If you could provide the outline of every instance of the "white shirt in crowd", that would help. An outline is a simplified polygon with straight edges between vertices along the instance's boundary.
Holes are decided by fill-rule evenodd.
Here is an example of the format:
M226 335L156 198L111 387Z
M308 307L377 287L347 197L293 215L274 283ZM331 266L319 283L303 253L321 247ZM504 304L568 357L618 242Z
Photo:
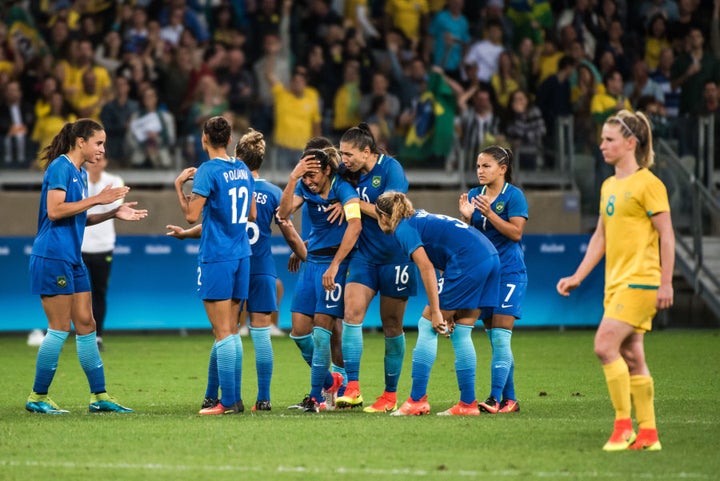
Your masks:
M83 241L81 249L83 253L98 253L111 251L115 248L116 235L114 225L114 218L110 220L86 227ZM113 175L103 171L98 182L92 183L88 177L88 196L94 196L101 192L106 186L110 186L114 188L123 186L124 182L119 176ZM101 213L106 212L115 208L123 203L121 199L112 204L94 206L87 211L88 214Z

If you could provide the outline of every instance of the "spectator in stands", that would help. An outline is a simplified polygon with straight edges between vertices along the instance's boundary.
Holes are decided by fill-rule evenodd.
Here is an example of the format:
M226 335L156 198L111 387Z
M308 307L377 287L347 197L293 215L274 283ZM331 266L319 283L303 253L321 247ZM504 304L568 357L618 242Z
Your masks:
M343 19L339 13L332 8L332 2L329 0L310 0L306 15L303 21L303 31L307 37L307 41L311 44L317 43L321 43L323 38L326 36L328 30L334 26L343 26Z
M34 126L32 133L32 140L37 143L38 149L38 153L35 167L44 170L46 161L43 157L45 147L49 146L53 139L66 123L73 122L77 119L76 115L72 113L70 108L62 93L56 90L51 93L48 107L49 111L44 114Z
M577 84L571 88L571 99L574 122L573 130L574 134L574 144L576 151L585 153L590 151L595 144L595 123L592 118L591 111L591 102L593 97L598 91L598 83L589 67L585 64L580 64L577 68Z
M414 51L418 52L418 46L422 37L427 30L427 25L429 8L427 0L386 0L385 5L385 12L386 30L388 31L394 28L399 29L409 41Z
M705 84L703 92L703 102L699 114L702 116L712 116L714 120L714 154L713 156L715 169L719 168L720 158L720 89L716 80L708 80Z
M229 108L226 95L217 83L214 76L208 75L201 77L195 94L195 100L191 105L188 111L185 128L188 135L188 144L192 141L192 148L186 144L188 151L186 155L186 162L190 162L192 165L197 166L209 160L202 143L203 127L210 118L223 115Z
M477 68L477 79L482 82L490 82L492 76L497 70L498 58L504 49L502 27L501 23L497 20L491 19L486 24L484 31L484 39L472 44L464 59L465 64L474 64Z
M560 14L557 21L556 27L559 33L566 25L571 25L575 31L576 37L583 45L585 51L589 58L595 58L597 40L596 37L596 27L593 23L593 14L591 10L591 4L590 0L576 0L574 8L566 8Z
M86 69L82 76L82 85L79 94L74 97L74 101L71 104L78 115L84 118L89 118L98 121L100 120L100 113L104 101L97 86L97 77L92 69Z
M671 43L668 34L668 19L662 15L658 14L651 18L649 24L647 32L645 36L645 45L644 49L645 53L645 60L651 70L655 70L658 66L660 54L663 49L671 47Z
M361 116L365 118L371 114L374 110L372 106L377 104L376 97L383 97L386 101L387 115L396 120L401 110L401 105L398 97L388 91L390 84L388 78L383 72L377 71L372 75L371 91L362 96L360 107Z
M514 46L519 47L525 38L529 40L535 45L539 45L543 43L544 37L543 30L551 29L554 24L554 19L550 1L546 0L514 0L508 3L506 15L513 25L514 35Z
M575 60L569 56L563 56L558 63L558 72L552 75L539 85L536 97L536 104L542 112L547 132L545 138L545 163L549 166L554 165L554 156L555 142L557 131L557 120L561 117L572 115L570 76L575 69Z
M395 131L395 121L396 117L392 115L388 96L375 95L372 100L369 114L364 118L375 140L377 147L384 152L389 152L394 151L393 143Z
M132 9L132 14L128 22L122 26L123 45L127 48L131 48L135 51L142 52L147 44L148 36L148 16L145 9L142 5L136 4Z
M393 80L394 84L397 86L401 103L401 111L405 113L413 108L427 79L427 69L423 61L418 57L414 56L402 64L399 57L401 50L401 40L398 35L392 34L387 36L387 45Z
M623 94L624 88L623 79L619 71L615 71L605 75L603 83L605 87L604 91L598 91L593 97L591 101L591 110L592 116L598 128L597 134L599 140L600 130L608 118L614 115L621 110L633 111L629 99Z
M88 91L84 92L83 77L87 70L91 70L95 78L95 93L103 103L112 96L112 83L110 74L104 67L94 64L94 47L90 39L70 40L70 56L68 60L63 60L58 63L57 72L63 93L68 101L74 108L78 108L78 98L88 96Z
M523 83L522 87L528 91L533 93L536 91L538 74L538 58L540 47L537 47L530 38L526 37L520 40L519 46L517 51L518 55L518 67L521 79Z
M549 35L541 45L539 48L537 59L537 66L538 76L537 80L539 88L546 79L553 75L557 74L560 68L560 61L564 55L563 51L559 47L558 40L551 35Z
M69 54L70 44L70 30L66 21L64 20L59 20L54 23L50 29L50 33L49 37L48 46L53 57L58 60L66 59Z
M679 105L680 87L674 88L671 81L672 71L672 66L674 62L674 53L672 49L668 47L661 50L658 62L658 66L656 70L652 72L651 77L655 83L659 86L663 93L665 111L669 121L672 125L675 122L679 114Z
M333 133L338 138L348 129L358 124L361 120L360 101L361 97L360 86L360 69L359 62L355 60L348 60L345 64L343 79L343 83L337 91L335 95L333 104L334 108Z
M248 46L247 50L249 63L254 65L266 49L266 37L274 34L277 38L278 33L281 29L281 11L278 7L278 0L263 0L259 2L248 2L249 25Z
M242 49L237 47L233 47L228 52L228 61L227 65L218 69L217 74L218 82L221 87L228 92L227 96L228 100L229 108L237 114L245 117L249 117L251 106L255 93L252 73L246 68L245 61L245 55Z
M192 54L187 47L179 46L173 53L170 61L161 60L158 64L158 93L160 94L162 103L167 106L169 111L177 121L185 117L187 113L187 109L179 99L183 99L188 88L191 72L193 68L192 58ZM177 126L182 138L184 138L186 133L185 126L181 123Z
M126 141L131 118L139 112L140 108L138 101L129 98L130 86L128 79L119 75L114 82L115 95L113 99L102 107L100 118L107 134L105 149L105 155L108 161L117 166L128 166L130 155L130 150Z
M491 84L495 93L498 105L502 109L508 109L510 105L509 100L511 94L521 88L522 82L520 78L517 66L517 60L512 51L505 50L498 56L498 66L497 70L491 77Z
M39 95L36 100L34 106L34 111L36 119L40 119L49 113L51 109L52 95L59 90L59 85L57 79L51 75L47 75L42 80Z
M697 114L702 104L703 87L708 80L718 80L718 60L709 52L705 50L705 43L704 36L700 28L692 27L688 35L687 40L688 50L677 57L672 67L672 84L674 88L681 87L679 111L679 115Z
M517 165L524 170L534 170L541 167L543 163L542 155L543 139L546 129L542 114L537 106L531 104L528 94L521 90L516 90L509 96L508 114L502 130L510 143L517 159Z
M678 0L678 18L670 23L670 37L674 43L673 48L678 52L686 49L687 38L691 33L694 28L700 28L701 31L706 31L707 19L700 13L698 9L700 2L693 0Z
M320 135L321 117L319 100L317 91L307 87L306 68L302 66L297 66L287 88L275 78L273 70L269 68L266 73L274 95L274 136L277 149L276 154L277 165L282 168L293 167L300 158L307 139Z
M97 64L98 65L104 68L114 76L122 63L122 51L123 53L122 39L119 33L113 29L111 31L107 32L102 42L95 50L94 55L94 59Z
M23 91L18 80L10 80L4 87L3 95L4 103L0 105L0 134L3 162L4 167L22 168L27 167L34 155L35 146L31 138L31 134L36 120L33 106L23 99Z
M291 2L283 1L283 11L279 25L278 30L266 32L263 38L263 55L253 66L255 80L257 87L257 102L254 108L251 123L255 129L263 133L272 131L275 122L274 115L274 98L272 90L273 86L268 79L267 72L271 68L273 78L283 85L289 85L291 74L291 57L290 36L289 29Z
M632 79L625 84L624 90L624 94L631 102L633 108L637 108L637 104L640 98L646 96L653 96L660 104L664 104L664 97L662 89L649 75L649 69L647 63L642 59L637 59L633 66L633 71Z
M624 35L624 31L620 20L613 20L608 27L607 34L598 51L601 53L609 50L613 54L615 67L625 79L629 78L631 74L631 67L634 54L628 44L628 40Z
M173 148L176 141L175 120L170 112L158 110L158 96L154 87L147 87L142 93L140 110L131 116L127 137L130 149L132 166L144 168L168 168L173 167Z
M462 150L467 157L466 165L474 167L473 161L477 153L485 147L499 142L501 120L500 116L495 113L491 98L490 92L487 88L476 85L467 91L459 103L460 141ZM469 105L464 100L469 97Z
M182 32L185 28L184 21L184 16L185 10L184 6L174 6L170 8L170 10L166 25L161 27L160 34L160 38L168 45L173 48L178 46Z
M659 17L663 18L670 22L674 22L678 20L679 16L679 12L677 2L672 0L644 0L639 9L639 16L646 26L650 27L655 17Z
M439 12L434 16L430 25L428 41L425 46L427 50L425 58L429 59L432 52L432 64L441 67L447 75L457 81L461 81L461 72L462 60L465 56L467 47L471 40L467 18L462 13L465 0L448 0L447 8Z

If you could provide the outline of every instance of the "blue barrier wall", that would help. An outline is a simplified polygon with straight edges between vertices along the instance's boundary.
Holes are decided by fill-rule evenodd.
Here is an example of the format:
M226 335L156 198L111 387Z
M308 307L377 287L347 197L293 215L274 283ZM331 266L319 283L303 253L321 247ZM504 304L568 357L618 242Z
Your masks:
M199 241L180 241L164 236L119 236L116 248L109 289L106 329L203 329L209 326L202 304L196 293L196 264ZM589 278L567 299L556 294L555 287L558 279L573 272L583 255L590 237L583 235L528 235L523 238L529 279L528 291L524 304L524 315L516 326L596 326L602 314L602 293L603 265L598 266ZM21 331L47 327L39 298L29 294L28 258L33 237L0 238L0 331ZM273 239L273 254L286 291L280 309L280 327L290 329L290 307L296 276L287 272L286 266L290 251L280 236ZM418 296L410 299L405 318L405 326L415 326L427 301L421 283ZM378 302L375 298L364 323L365 327L380 327Z

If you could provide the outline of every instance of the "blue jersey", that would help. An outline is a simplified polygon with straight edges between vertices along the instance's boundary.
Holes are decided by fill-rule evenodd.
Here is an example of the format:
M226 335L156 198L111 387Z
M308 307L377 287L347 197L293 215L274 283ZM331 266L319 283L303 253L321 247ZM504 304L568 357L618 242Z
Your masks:
M458 219L443 215L431 214L423 210L418 210L414 216L401 220L395 232L395 237L408 257L417 249L422 246L436 269L442 270L444 278L455 278L472 269L489 257L497 256L497 251L490 241L477 231Z
M215 158L200 165L195 174L192 192L207 198L202 214L203 233L201 237L199 253L199 261L203 263L242 259L251 255L251 250L246 229L254 188L254 180L250 171L243 162L234 158L227 160Z
M499 253L503 273L521 273L526 271L524 260L524 254L520 242L515 242L499 232L476 208L472 215L471 224L475 227L491 241ZM512 217L521 217L528 218L528 205L522 190L511 184L505 183L500 193L491 205L491 209L504 221L508 221ZM468 193L468 199L472 204L472 199L486 192L486 186L472 188Z
M305 201L311 226L310 232L307 239L308 244L307 249L308 253L338 246L340 245L347 226L347 221L343 220L342 224L328 222L325 208L334 203L339 202L344 206L349 200L357 199L358 195L350 184L337 174L333 174L330 180L331 188L326 199L312 192L301 181L296 185L295 195L302 197Z
M78 202L88 197L87 174L83 167L79 171L66 155L61 155L50 163L44 175L41 194L38 218L38 231L32 247L32 255L48 258L62 260L75 264L82 264L81 248L87 216L85 212L53 221L48 218L47 205L47 195L50 190L62 190L66 192L65 202Z
M361 176L356 187L360 200L374 204L379 196L388 191L407 193L409 185L401 165L397 160L391 157L381 154L373 168L367 173ZM408 262L407 257L392 236L385 235L378 225L377 220L367 215L362 215L362 229L358 243L358 252L355 256L360 256L367 261L379 264L399 263Z
M280 202L282 192L279 187L263 179L256 179L254 196L256 201L257 215L255 222L249 222L247 229L252 252L251 265L251 275L260 274L277 275L276 268L271 249L272 223L277 222L275 215Z

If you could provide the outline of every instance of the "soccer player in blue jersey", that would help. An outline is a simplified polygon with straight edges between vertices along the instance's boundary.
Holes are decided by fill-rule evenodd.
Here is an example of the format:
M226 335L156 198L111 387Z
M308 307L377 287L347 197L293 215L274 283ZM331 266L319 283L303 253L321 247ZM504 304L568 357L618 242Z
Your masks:
M512 332L515 320L522 317L522 303L527 287L527 274L521 240L528 215L528 205L523 192L512 184L512 173L513 155L511 151L500 146L489 146L478 155L476 169L480 185L461 195L459 202L459 208L463 221L475 227L491 241L498 251L501 263L500 305L496 308L482 310L482 317L492 348L491 377L491 391L489 397L478 405L481 411L493 414L520 411L514 387L514 359L511 347Z
M397 160L379 151L368 125L362 123L345 132L340 141L340 149L347 176L354 185L359 196L362 214L362 228L357 251L352 257L346 282L345 305L342 340L343 355L348 382L345 393L337 399L338 407L360 407L363 403L359 381L360 362L363 349L362 326L369 305L376 294L380 293L380 316L385 337L385 388L374 404L365 408L364 412L389 412L397 409L396 393L405 351L405 337L402 325L408 297L417 294L417 269L393 238L382 233L376 219L375 202L378 196L387 191L408 192L408 183L401 165Z
M430 414L430 406L427 400L427 386L431 369L437 354L437 334L443 334L451 339L455 356L455 366L460 395L460 402L438 415L480 415L475 394L476 354L471 335L472 329L483 308L497 307L499 297L500 265L497 250L487 238L458 219L414 209L404 193L386 192L376 199L376 208L378 223L384 233L392 234L405 253L416 263L430 303L425 308L418 324L418 337L412 358L412 386L409 398L399 409L390 415L398 416ZM436 270L442 273L436 278Z
M362 228L359 202L357 192L337 172L340 156L335 148L307 150L291 173L283 193L278 213L279 217L286 219L307 202L311 228L307 241L307 258L296 287L291 309L292 313L292 337L298 345L305 359L311 366L311 391L303 402L303 411L316 413L324 407L323 387L329 394L335 394L342 384L342 375L333 376L330 372L331 360L331 334L338 318L342 318L344 311L343 297L348 257L353 251ZM329 222L327 210L329 206L336 203L342 204L345 218L342 222ZM312 347L305 345L311 343Z
M133 411L119 404L106 392L104 369L96 341L96 327L91 308L91 290L88 272L81 256L81 247L85 227L114 218L133 221L145 218L148 211L134 209L135 202L125 203L109 211L95 214L87 214L87 210L96 205L107 205L124 198L130 189L125 186L113 188L109 186L94 196L88 196L87 172L83 166L86 162L92 164L99 162L104 157L106 135L103 126L89 118L66 124L45 149L43 158L48 164L43 179L38 218L38 232L33 244L29 266L32 294L40 295L43 308L48 320L48 331L38 351L33 389L27 400L26 410L37 413L52 414L67 413L47 396L57 368L59 356L72 325L75 329L78 358L87 378L91 393L89 412L114 412L125 413Z
M256 203L257 215L256 220L247 222L247 230L252 252L250 267L250 280L247 304L250 326L249 331L255 348L258 385L258 395L252 411L270 411L272 407L270 400L270 387L274 364L271 336L272 314L278 310L278 301L276 285L277 273L271 250L272 222L276 222L281 232L293 251L304 261L306 253L304 244L291 222L278 222L276 214L282 192L280 188L260 177L259 171L264 159L266 144L262 133L250 129L248 133L242 136L235 149L235 156L244 162L251 171L255 182L254 198ZM211 356L208 372L208 384L202 408L215 406L218 402L217 351L215 347ZM186 230L178 226L168 225L168 235L181 239L192 237L201 237L202 224Z
M213 347L216 355L218 381L222 394L218 404L201 409L199 413L203 415L233 414L244 412L244 407L241 396L242 346L237 326L239 312L243 301L248 298L251 250L247 232L247 223L256 219L256 206L254 198L254 180L250 171L244 163L227 154L227 148L230 141L231 127L225 118L216 115L204 123L202 138L203 147L210 159L196 168L189 168L182 171L175 181L175 188L183 215L192 225L202 218L203 232L200 243L198 273L198 291L213 329L215 340ZM191 195L183 193L183 186L190 178L194 181Z

